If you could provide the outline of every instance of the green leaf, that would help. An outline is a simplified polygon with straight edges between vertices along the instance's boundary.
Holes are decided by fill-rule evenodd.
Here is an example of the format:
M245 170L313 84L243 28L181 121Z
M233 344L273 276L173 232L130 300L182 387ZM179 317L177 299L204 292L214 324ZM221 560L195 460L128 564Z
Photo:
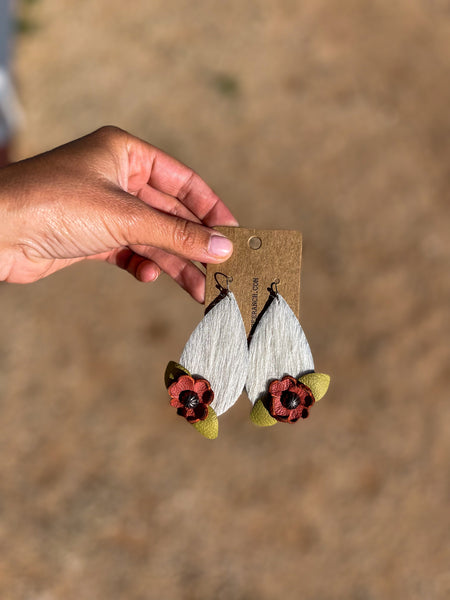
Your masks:
M191 376L191 374L182 366L174 361L170 361L167 365L164 378L165 378L165 383L166 389L180 377L180 376L185 375Z
M326 374L320 373L309 373L304 375L299 378L299 382L309 387L314 397L315 401L319 401L326 393L328 389L330 382L330 376Z
M208 417L204 420L193 423L193 427L195 427L199 433L208 439L216 439L218 436L218 418L214 410L209 406L208 409Z
M262 427L271 426L276 424L277 420L272 417L265 407L261 399L258 399L254 405L252 410L250 416L251 421L256 425Z

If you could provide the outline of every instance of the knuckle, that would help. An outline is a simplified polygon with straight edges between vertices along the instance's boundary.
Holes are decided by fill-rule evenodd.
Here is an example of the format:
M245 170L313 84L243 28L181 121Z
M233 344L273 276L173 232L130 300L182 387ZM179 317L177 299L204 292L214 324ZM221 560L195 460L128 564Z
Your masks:
M177 195L180 200L182 201L188 196L190 189L191 189L194 182L199 176L197 175L195 171L191 170L190 171L186 179L180 189Z
M192 223L180 217L176 217L176 219L173 231L173 238L174 248L182 250L185 253L190 253L197 247L197 237Z
M126 135L126 132L120 128L113 125L105 125L98 129L95 134L103 140L107 142L116 140L121 138Z

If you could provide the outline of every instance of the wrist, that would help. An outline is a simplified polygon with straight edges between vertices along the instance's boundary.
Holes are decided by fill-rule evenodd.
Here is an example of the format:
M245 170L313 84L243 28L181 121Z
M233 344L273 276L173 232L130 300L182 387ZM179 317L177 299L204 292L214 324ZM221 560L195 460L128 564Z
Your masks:
M7 281L14 261L14 255L18 240L18 224L20 220L18 217L17 205L14 201L15 194L11 187L11 179L9 176L10 167L0 168L0 281Z

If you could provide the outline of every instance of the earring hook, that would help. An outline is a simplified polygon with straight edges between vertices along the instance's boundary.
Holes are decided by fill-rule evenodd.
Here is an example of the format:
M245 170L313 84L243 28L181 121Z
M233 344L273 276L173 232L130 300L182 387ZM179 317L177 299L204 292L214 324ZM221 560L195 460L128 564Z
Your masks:
M214 275L214 278L216 282L216 287L219 289L220 293L227 294L230 290L230 284L233 280L233 277L220 272L216 272ZM226 287L223 286L220 282L218 278L218 276L224 277L225 279L225 283Z
M280 279L278 278L276 278L271 284L269 290L273 295L278 295L278 284L280 283Z

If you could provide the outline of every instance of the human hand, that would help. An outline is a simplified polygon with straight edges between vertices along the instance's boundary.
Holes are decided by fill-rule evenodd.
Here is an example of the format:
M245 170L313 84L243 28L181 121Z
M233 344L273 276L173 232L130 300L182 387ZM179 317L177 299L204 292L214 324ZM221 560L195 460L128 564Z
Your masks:
M154 281L163 270L197 300L204 301L204 275L192 261L204 263L221 263L233 252L231 242L210 228L216 225L237 225L236 220L224 204L195 172L151 145L117 128L105 127L93 133L51 151L0 169L0 280L18 283L35 281L69 265L85 259L103 260L125 269L142 282Z

